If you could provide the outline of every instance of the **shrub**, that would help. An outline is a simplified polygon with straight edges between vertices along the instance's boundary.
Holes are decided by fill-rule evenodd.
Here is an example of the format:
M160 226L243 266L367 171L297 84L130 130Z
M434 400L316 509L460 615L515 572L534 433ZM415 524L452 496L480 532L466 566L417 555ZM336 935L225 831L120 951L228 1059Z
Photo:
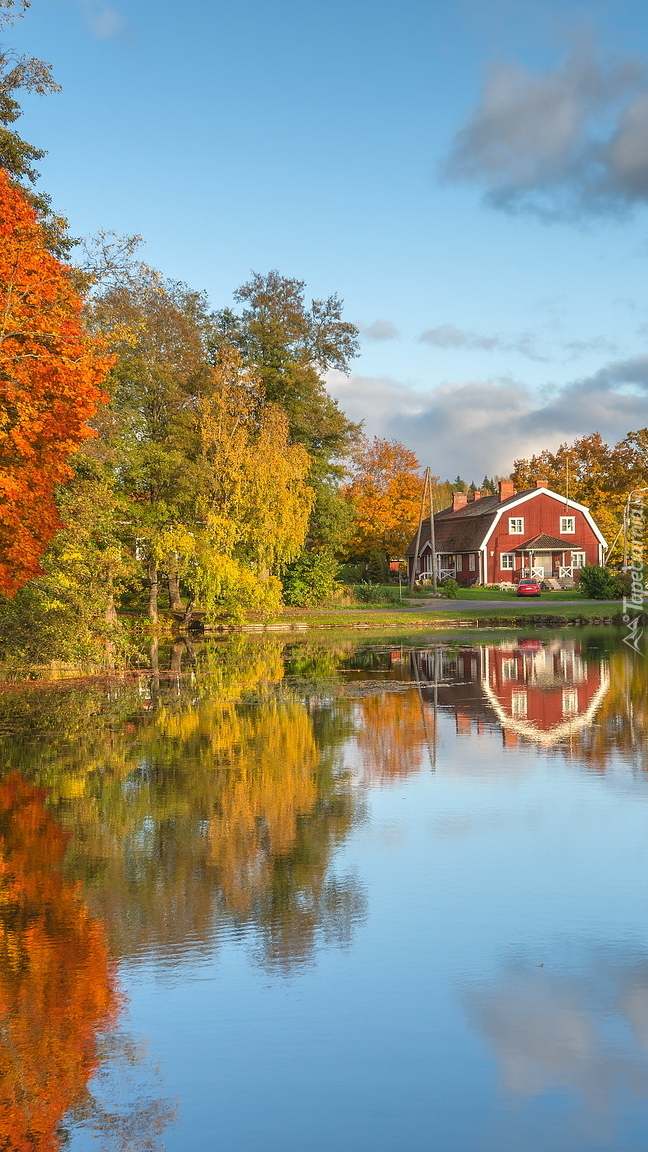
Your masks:
M290 606L306 607L319 605L333 596L338 588L336 577L338 570L338 564L331 552L326 549L315 551L304 551L287 569L282 579L284 600Z
M614 572L614 583L616 596L620 599L624 597L630 599L632 596L632 573L625 570L618 570Z
M449 577L442 582L441 587L443 590L446 597L452 599L457 598L459 587L458 582L453 578Z
M357 600L362 603L396 603L399 599L399 589L394 587L387 586L383 586L369 582L364 582L353 588L354 595Z
M586 565L580 570L579 591L585 597L591 599L613 599L619 595L617 582L616 578L618 574L609 569L595 565Z
M368 581L378 584L382 584L387 582L389 575L389 569L387 555L378 549L375 549L368 553L367 560L367 573Z

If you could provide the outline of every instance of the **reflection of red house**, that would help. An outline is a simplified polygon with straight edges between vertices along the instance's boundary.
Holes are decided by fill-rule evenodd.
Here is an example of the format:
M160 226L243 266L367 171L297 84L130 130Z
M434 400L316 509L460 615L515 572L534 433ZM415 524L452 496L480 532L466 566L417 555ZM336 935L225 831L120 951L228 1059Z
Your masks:
M610 677L605 662L585 662L577 641L557 641L547 644L537 641L528 647L508 641L501 645L466 648L450 655L418 653L417 660L421 678L435 681L437 702L444 709L451 708L455 714L458 734L465 734L473 729L477 720L477 731L486 717L503 729L505 746L513 746L520 737L544 746L549 746L573 734L590 723L608 689ZM430 698L431 689L426 687L423 692L426 699Z
M517 581L523 576L537 575L541 578L577 579L580 568L587 564L602 564L605 541L587 508L547 489L541 481L532 489L517 494L511 482L501 480L498 496L482 495L478 491L470 501L467 493L454 493L453 506L434 516L437 572L439 577L452 576L463 585ZM415 564L417 576L432 575L430 520L424 520L416 559L416 538L412 540L407 551L409 576Z

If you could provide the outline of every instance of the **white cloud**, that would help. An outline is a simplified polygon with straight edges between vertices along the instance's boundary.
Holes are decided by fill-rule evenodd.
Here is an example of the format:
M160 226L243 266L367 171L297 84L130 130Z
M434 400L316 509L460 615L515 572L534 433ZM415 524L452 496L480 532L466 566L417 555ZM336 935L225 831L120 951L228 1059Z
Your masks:
M384 341L398 338L399 334L398 330L391 321L381 318L368 325L359 323L358 327L361 337L376 341Z
M491 66L479 103L466 125L457 133L443 171L449 180L478 182L486 187L486 199L492 206L512 212L530 210L549 220L607 213L620 215L636 204L648 201L648 96L645 65L630 57L600 63L587 43L579 45L555 70L540 74L515 63Z
M450 324L445 324L424 331L420 337L420 341L446 349L457 349L487 351L499 350L506 351L515 351L532 360L543 361L548 358L537 353L534 333L525 332L513 337L503 337L499 335L486 335L460 329Z
M615 442L629 431L648 424L648 355L622 361L612 362L593 375L573 382L560 389L548 388L541 393L511 378L445 383L423 391L388 377L346 376L336 372L329 373L328 388L350 418L364 421L367 434L397 439L416 451L421 461L443 476L463 475L478 482L484 474L506 474L515 460L546 448L555 449L560 443L598 430L606 441Z
M110 4L106 4L101 0L76 0L84 15L84 22L98 40L112 39L125 31L127 26L126 20Z
M499 338L495 336L485 336L462 330L450 324L444 324L434 328L428 329L421 334L420 340L442 348L489 350L501 346Z

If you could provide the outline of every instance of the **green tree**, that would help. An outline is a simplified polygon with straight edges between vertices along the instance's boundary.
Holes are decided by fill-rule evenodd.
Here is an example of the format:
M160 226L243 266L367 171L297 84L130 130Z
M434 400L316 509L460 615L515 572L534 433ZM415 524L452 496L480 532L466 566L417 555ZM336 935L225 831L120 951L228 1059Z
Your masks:
M111 425L105 430L119 460L120 484L130 504L131 532L146 566L151 619L157 621L159 573L167 574L171 608L184 611L186 623L197 599L209 615L225 612L238 614L244 609L277 609L280 596L279 572L302 549L313 495L304 481L311 462L303 445L291 443L287 415L278 404L268 403L256 367L243 363L240 352L224 343L209 345L211 319L205 298L183 285L167 282L149 269L142 269L134 282L111 287L91 304L90 322L111 340L120 357L112 375ZM189 605L182 605L181 583L189 595Z
M337 295L306 303L304 282L272 271L265 275L256 273L235 292L235 301L243 307L239 313L226 309L216 313L213 339L216 347L222 342L233 344L239 349L245 364L254 367L262 383L266 399L279 405L287 413L291 439L305 446L312 460L308 480L315 493L308 534L308 548L323 548L340 557L350 532L350 518L338 489L344 473L343 461L360 433L360 426L348 420L326 389L323 376L330 368L346 372L358 351L358 329L342 317L343 304Z

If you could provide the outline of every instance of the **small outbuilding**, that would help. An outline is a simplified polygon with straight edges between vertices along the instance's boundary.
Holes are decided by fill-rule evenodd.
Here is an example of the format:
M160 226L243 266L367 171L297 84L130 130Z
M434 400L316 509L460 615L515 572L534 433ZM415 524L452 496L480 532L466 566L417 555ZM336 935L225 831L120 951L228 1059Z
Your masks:
M517 493L511 481L500 481L497 496L475 492L473 498L466 492L454 492L452 506L434 515L437 579L452 577L461 585L490 584L506 581L517 583L521 578L533 576L542 579L578 580L579 570L586 564L603 564L606 542L591 514L585 506L547 488L542 480L533 488ZM432 577L432 558L430 523L428 518L423 523L416 556L416 536L407 549L408 573L411 578L413 568L417 579Z

